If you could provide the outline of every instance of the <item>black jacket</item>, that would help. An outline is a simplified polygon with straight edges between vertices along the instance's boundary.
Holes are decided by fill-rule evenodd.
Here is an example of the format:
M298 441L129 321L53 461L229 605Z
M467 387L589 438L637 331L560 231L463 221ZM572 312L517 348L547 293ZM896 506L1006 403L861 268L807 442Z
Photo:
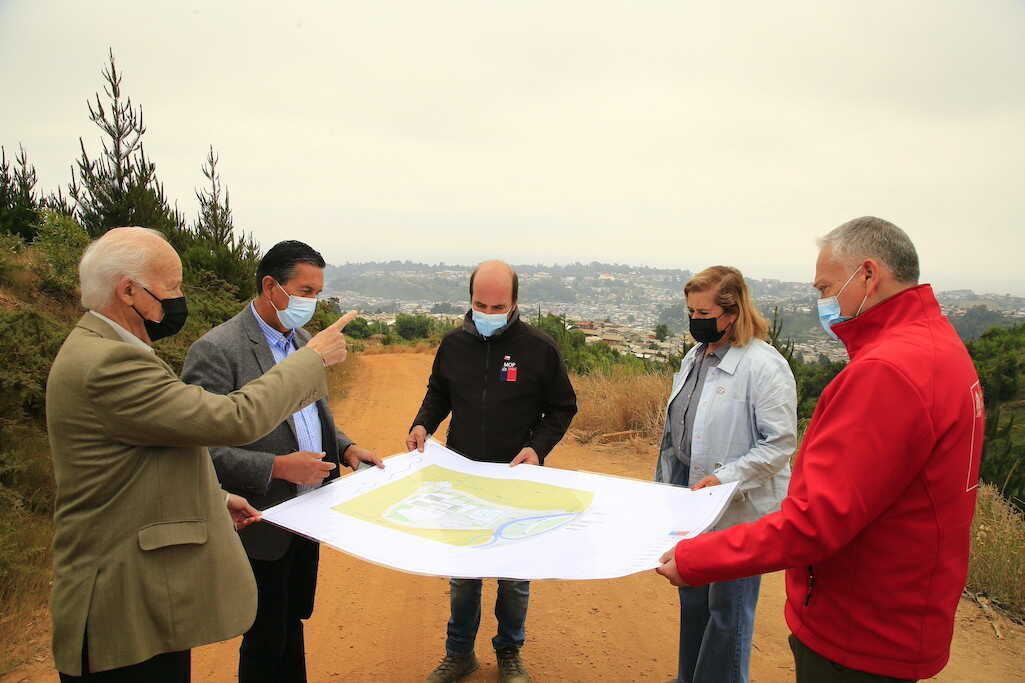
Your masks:
M487 339L478 333L468 312L461 328L446 335L437 351L425 398L413 424L422 426L432 434L451 411L452 415L447 437L447 446L472 460L509 463L523 447L531 446L542 461L565 434L576 411L576 397L557 346L550 336L522 322L514 311L511 322Z

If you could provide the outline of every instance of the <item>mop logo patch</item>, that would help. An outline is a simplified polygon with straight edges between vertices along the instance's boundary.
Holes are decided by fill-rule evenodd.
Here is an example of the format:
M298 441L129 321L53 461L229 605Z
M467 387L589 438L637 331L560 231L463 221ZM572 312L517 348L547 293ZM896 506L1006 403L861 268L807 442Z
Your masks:
M500 380L504 382L517 382L518 369L515 361L512 361L510 356L504 356L503 363L500 373Z

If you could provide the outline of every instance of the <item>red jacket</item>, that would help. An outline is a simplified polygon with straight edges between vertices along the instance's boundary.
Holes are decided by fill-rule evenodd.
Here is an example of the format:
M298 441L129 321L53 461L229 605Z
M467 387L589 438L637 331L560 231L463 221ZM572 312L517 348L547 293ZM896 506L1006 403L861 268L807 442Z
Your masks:
M848 349L851 362L823 391L797 458L789 490L780 510L757 521L681 542L674 551L678 570L688 584L698 585L787 569L787 622L796 637L819 654L849 668L892 677L919 679L934 676L947 663L956 609L966 578L984 427L983 397L972 361L953 328L942 315L930 285L920 285L895 296L834 329Z

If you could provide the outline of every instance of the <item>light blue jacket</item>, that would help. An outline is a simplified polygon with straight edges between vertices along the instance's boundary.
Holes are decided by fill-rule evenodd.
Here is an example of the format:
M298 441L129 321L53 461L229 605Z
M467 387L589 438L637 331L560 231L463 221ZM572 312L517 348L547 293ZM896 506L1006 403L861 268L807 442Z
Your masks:
M671 443L668 407L679 392L704 345L694 346L682 361L680 370L673 378L673 386L665 412L666 423L663 432L655 481L690 486L713 474L723 483L740 482L733 500L715 529L722 529L739 523L750 522L777 510L787 491L790 478L789 460L796 447L796 384L788 363L772 346L758 339L753 339L743 347L731 346L717 367L709 368L697 408L691 440L691 461L689 469L677 458Z

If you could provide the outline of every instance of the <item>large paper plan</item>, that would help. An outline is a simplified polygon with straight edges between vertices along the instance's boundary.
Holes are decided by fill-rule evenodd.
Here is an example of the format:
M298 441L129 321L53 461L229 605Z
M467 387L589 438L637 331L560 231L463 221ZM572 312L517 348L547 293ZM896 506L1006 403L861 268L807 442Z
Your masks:
M684 488L603 475L529 465L516 466L470 461L430 439L423 454L415 451L385 459L385 469L367 468L262 512L264 520L375 563L408 572L467 578L487 577L521 579L592 579L617 577L657 567L659 557L680 540L704 532L718 520L734 493L735 483L693 491Z

